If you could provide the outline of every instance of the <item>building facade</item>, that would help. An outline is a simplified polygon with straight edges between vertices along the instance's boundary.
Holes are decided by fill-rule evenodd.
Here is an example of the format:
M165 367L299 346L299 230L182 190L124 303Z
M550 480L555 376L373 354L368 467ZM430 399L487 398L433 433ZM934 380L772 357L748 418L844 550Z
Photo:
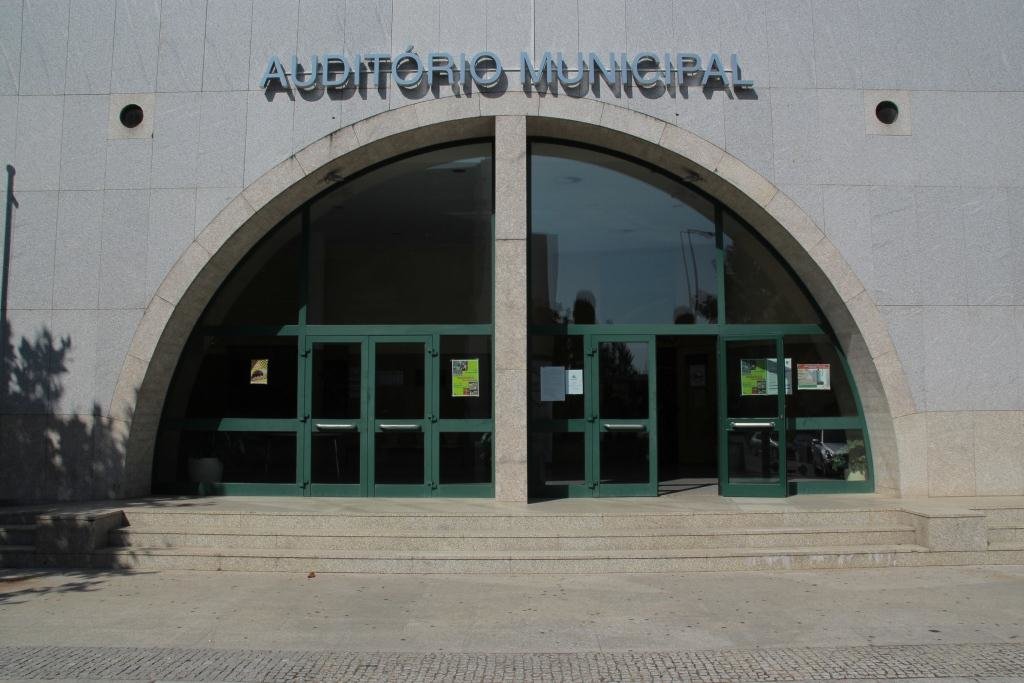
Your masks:
M876 491L901 496L1023 495L1024 486L1024 96L1024 6L1017 3L640 2L206 0L0 0L0 159L4 161L3 382L0 397L0 501L107 499L166 493L289 495L534 497L646 495L715 482L724 496Z

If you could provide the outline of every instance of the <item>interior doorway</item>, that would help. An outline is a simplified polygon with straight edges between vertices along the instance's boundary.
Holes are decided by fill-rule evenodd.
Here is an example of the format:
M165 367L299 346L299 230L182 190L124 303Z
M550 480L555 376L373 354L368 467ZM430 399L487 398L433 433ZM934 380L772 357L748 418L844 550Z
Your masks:
M656 344L657 358L657 440L659 493L704 490L717 492L718 477L717 466L718 438L717 399L716 336L676 336L658 335Z

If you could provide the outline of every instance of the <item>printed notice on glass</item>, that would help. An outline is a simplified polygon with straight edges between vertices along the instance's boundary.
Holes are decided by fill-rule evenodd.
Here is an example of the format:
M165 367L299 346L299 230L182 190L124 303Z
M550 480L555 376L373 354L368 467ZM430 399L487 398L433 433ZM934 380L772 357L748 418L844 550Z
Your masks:
M479 368L479 358L472 359L451 360L451 377L452 397L480 397Z
M268 377L269 359L251 359L250 366L250 385L268 385Z
M777 359L773 358L765 359L740 359L740 374L741 396L763 396L778 395ZM786 394L792 394L792 359L786 357L785 362Z
M566 371L564 366L544 366L540 368L540 391L541 395L540 400L545 402L564 401L566 394Z
M797 390L813 390L830 391L830 364L803 364L797 363Z
M568 369L566 372L566 395L581 395L584 393L583 380L583 369Z

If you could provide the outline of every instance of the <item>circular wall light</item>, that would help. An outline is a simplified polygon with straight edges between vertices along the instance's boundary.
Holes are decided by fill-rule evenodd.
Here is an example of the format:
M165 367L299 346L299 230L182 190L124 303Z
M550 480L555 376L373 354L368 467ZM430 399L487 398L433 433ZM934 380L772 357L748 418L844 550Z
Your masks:
M120 123L127 128L134 128L141 124L144 117L144 113L141 107L135 104L130 104L121 109L119 116Z
M899 110L896 104L890 100L886 100L878 103L875 110L876 118L883 124L889 125L895 122L899 115Z

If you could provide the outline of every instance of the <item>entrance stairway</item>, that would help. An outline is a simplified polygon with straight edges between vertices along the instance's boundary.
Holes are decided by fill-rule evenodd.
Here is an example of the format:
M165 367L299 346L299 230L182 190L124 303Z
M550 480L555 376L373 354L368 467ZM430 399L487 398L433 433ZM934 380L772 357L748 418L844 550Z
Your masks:
M554 573L661 572L800 569L979 564L1024 564L1024 498L1000 505L951 507L948 501L914 503L866 495L863 507L852 507L850 499L821 500L821 504L715 502L692 509L651 500L556 501L523 507L486 501L433 500L427 501L367 500L335 503L330 499L272 502L265 499L192 499L160 504L145 500L122 508L43 515L36 518L0 517L9 546L0 546L0 561L5 565L143 569L390 573ZM37 528L36 545L32 548L32 528Z

